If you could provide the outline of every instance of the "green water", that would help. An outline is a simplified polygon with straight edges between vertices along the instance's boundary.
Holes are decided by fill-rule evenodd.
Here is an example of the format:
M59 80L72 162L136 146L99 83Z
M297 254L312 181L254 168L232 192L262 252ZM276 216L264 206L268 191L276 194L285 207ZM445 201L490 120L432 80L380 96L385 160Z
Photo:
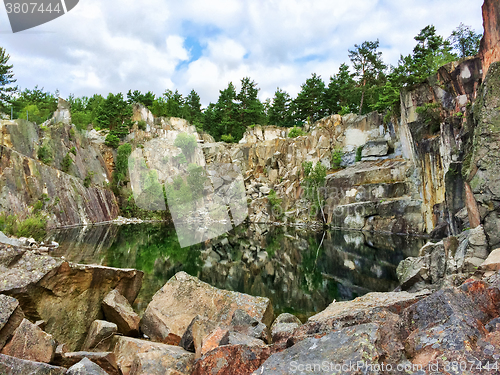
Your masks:
M256 224L240 226L229 233L216 239L186 248L180 248L174 227L159 223L117 226L111 225L61 230L51 233L50 239L60 243L53 256L64 256L68 261L122 268L133 268L145 271L143 286L134 306L141 314L154 294L159 289L176 273L182 270L216 287L270 298L276 312L291 312L303 319L326 308L334 300L349 300L371 291L390 291L397 287L396 268L399 262L407 256L415 256L424 242L422 238L339 231L314 231L300 230L290 227L278 227Z

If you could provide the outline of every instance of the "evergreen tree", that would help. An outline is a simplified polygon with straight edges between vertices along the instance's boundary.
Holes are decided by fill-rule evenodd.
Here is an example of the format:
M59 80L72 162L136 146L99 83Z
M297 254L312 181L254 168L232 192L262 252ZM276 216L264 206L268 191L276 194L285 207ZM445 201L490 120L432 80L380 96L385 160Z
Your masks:
M474 56L478 54L479 50L480 41L482 37L482 34L476 34L474 30L472 30L470 26L467 26L460 22L460 25L453 31L451 35L448 39L452 44L455 49L459 51L459 56L462 58L469 56Z
M342 63L339 68L339 72L334 76L330 77L330 81L325 92L325 102L326 114L331 115L336 114L356 113L359 109L360 96L356 86L356 82L354 79L354 74L349 72L348 64Z
M382 53L377 50L379 46L379 40L375 41L366 41L359 45L355 44L355 50L349 50L349 57L355 70L355 75L359 79L358 84L361 91L361 97L359 107L359 114L363 113L365 97L368 91L372 88L377 86L383 78L383 72L386 67L382 60Z
M117 137L122 137L128 134L130 126L132 125L131 116L132 118L132 107L123 98L122 93L114 94L110 93L106 99L99 105L95 122L102 128L107 128L111 130L110 135L111 134Z
M244 133L245 129L241 124L241 118L238 106L236 102L237 94L234 86L231 81L225 90L221 90L219 97L214 109L214 132L212 135L218 140L220 140L222 135L231 135L237 142L241 139Z
M197 130L201 131L203 127L203 114L201 108L201 102L199 96L193 88L186 98L184 104L186 108L185 110L186 114L186 118L191 124L195 126Z
M273 125L290 127L293 126L293 122L291 110L291 103L292 101L290 96L287 92L283 91L278 87L273 98L272 104L269 109L269 124Z
M155 99L155 94L150 91L149 90L146 94L142 94L139 90L134 90L132 93L130 89L127 94L127 100L129 104L141 103L142 104L148 108L152 106Z
M12 101L11 96L13 93L17 91L17 86L8 86L16 82L16 79L13 78L15 74L12 72L13 64L9 65L8 62L11 56L7 54L4 48L0 47L0 110L5 110L5 107L9 105Z
M301 122L308 121L312 123L324 117L325 113L325 105L324 101L325 95L325 84L321 78L321 77L313 73L311 78L307 79L305 83L301 85L301 90L294 101L295 119L293 120L303 121Z
M241 81L242 88L236 98L240 102L239 109L241 118L240 122L240 126L246 129L248 126L256 124L261 124L264 117L264 108L258 97L258 91L256 82L245 76Z

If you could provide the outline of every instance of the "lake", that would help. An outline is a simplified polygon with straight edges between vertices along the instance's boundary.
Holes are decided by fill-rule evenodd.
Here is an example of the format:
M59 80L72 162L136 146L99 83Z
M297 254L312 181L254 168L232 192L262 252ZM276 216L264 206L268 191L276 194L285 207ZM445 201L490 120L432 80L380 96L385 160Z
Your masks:
M141 315L154 294L177 272L184 271L216 287L270 298L276 313L287 312L293 313L303 320L327 307L333 301L350 300L371 291L390 291L398 286L396 268L400 261L409 256L416 256L425 242L423 238L417 237L337 230L315 231L283 226L273 226L261 224L243 224L219 238L181 249L173 226L165 223L127 225L103 225L57 230L50 233L49 239L57 242L61 245L53 252L52 256L64 256L66 260L77 263L94 264L122 268L134 268L144 271L143 285L134 306Z

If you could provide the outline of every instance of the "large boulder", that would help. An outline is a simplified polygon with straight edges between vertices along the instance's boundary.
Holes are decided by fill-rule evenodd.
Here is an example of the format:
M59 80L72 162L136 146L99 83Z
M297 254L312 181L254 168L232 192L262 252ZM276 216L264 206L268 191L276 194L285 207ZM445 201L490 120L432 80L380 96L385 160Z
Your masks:
M118 367L114 353L110 352L88 352L82 351L80 352L70 352L64 353L60 359L54 362L59 365L69 368L80 362L85 358L86 358L100 367L104 370L110 375L122 375Z
M44 255L38 255L31 251L26 251L0 273L0 292L18 299L26 316L33 321L43 320L47 323L45 331L53 335L58 342L65 343L70 351L81 348L90 326L94 320L102 318L101 304L104 298L111 290L116 289L132 304L141 287L143 272L131 269L119 269L101 266L73 264ZM0 255L4 252L0 247Z
M3 354L37 362L50 363L53 359L56 347L56 343L50 334L48 334L43 331L37 326L25 319L24 319L14 332L11 340L5 346L2 350L2 354Z
M367 373L365 366L349 366L349 364L365 363L364 365L376 364L384 353L375 345L381 337L379 324L367 323L341 329L330 333L320 338L310 337L281 352L271 355L261 367L254 372L255 375L276 375L310 373L318 374L323 372L328 373L362 374Z
M0 354L0 374L11 375L19 375L23 374L36 375L62 375L66 374L66 368L53 366L45 363L31 361L5 355Z
M271 327L271 331L272 339L273 343L277 343L286 340L291 337L296 329L302 325L302 322L295 316L291 314L287 313L282 313L276 318Z
M88 334L82 348L84 350L96 349L98 351L107 351L109 348L114 335L117 331L117 324L101 320L95 320L90 327Z
M154 296L147 308L141 320L141 330L154 341L178 345L190 322L198 315L213 321L220 325L230 325L234 312L238 309L242 310L252 317L268 326L272 323L273 315L273 310L269 299L262 297L254 297L244 294L215 288L184 272L179 272L166 283Z
M21 309L18 301L14 298L0 294L0 350L4 346L7 341L12 335L14 331L24 319L24 314Z

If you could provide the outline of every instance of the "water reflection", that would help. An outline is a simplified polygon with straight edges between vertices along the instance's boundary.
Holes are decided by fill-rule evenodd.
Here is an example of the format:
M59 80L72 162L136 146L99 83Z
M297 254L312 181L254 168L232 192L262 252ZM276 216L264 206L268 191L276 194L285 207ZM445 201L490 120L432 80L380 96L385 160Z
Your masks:
M178 271L183 270L216 287L270 298L277 312L291 312L303 318L322 310L333 300L348 300L371 291L388 291L397 287L396 268L398 263L407 256L415 256L424 242L422 238L340 231L317 232L300 230L289 227L276 227L255 224L241 225L224 236L186 248L181 248L173 227L163 224L139 224L122 226L112 225L70 229L53 232L50 239L61 243L53 256L63 256L70 261L89 264L93 263L114 267L139 269L145 272L143 287L136 301L136 307L139 312L143 311L156 291Z

